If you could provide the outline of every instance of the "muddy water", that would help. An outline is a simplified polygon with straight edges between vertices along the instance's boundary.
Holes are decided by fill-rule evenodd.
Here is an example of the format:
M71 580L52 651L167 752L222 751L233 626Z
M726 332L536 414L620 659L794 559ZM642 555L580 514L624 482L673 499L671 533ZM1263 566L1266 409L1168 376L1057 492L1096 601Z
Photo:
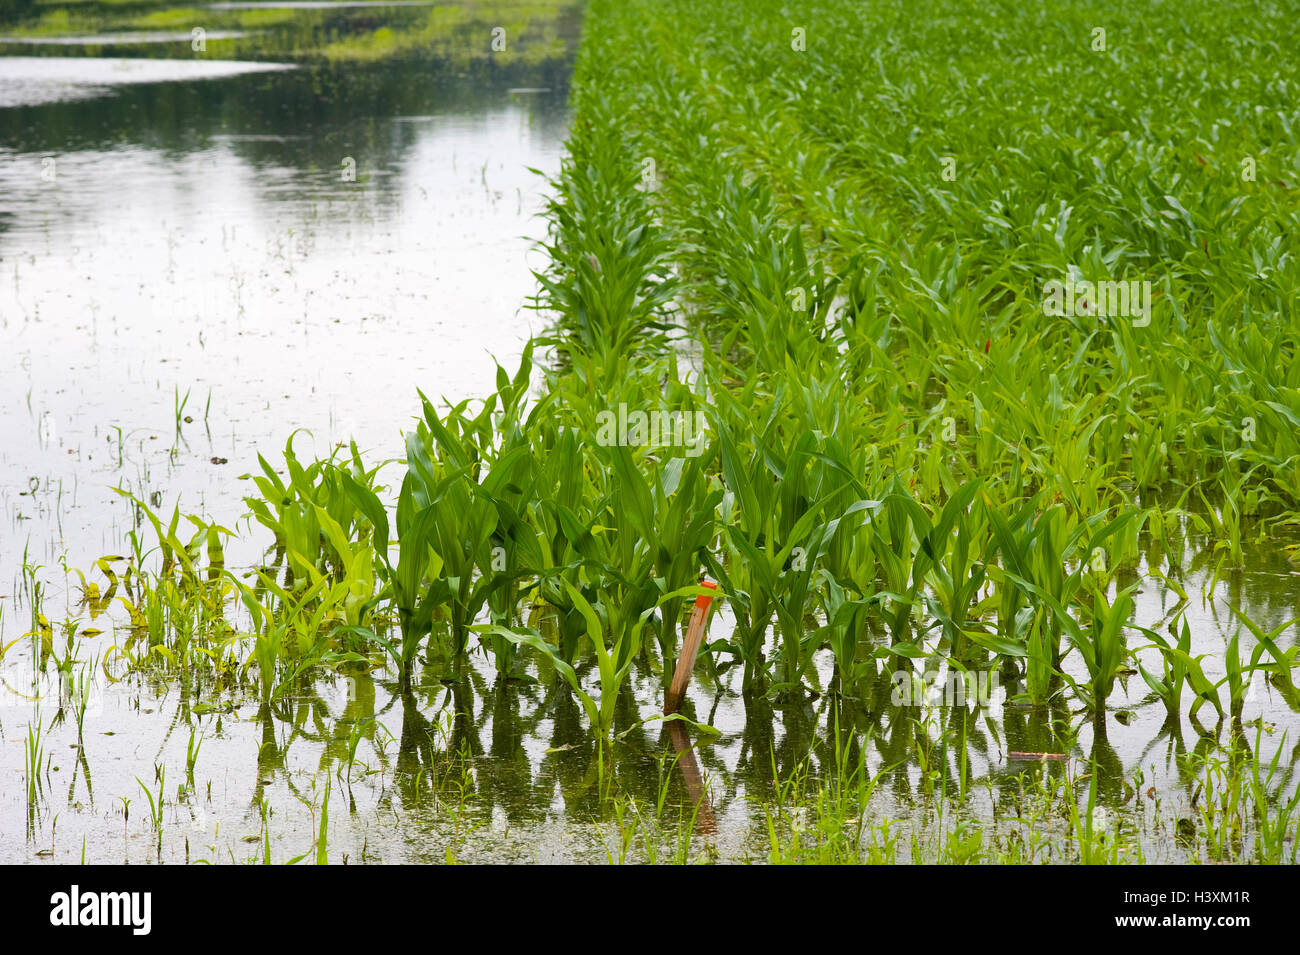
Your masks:
M311 852L326 801L329 861L602 861L618 852L617 822L598 792L595 754L579 706L548 683L499 679L477 654L464 667L429 659L406 695L386 673L321 679L311 692L265 705L184 680L96 682L81 731L46 683L34 687L22 561L39 566L50 620L81 619L75 569L122 550L135 518L113 487L239 528L246 474L294 433L301 454L353 436L374 460L400 453L400 431L417 411L416 390L455 399L489 389L497 355L508 367L540 320L522 307L535 288L530 275L543 183L525 167L557 171L566 121L562 74L466 81L409 66L317 73L268 64L206 64L0 58L0 274L0 647L17 640L0 665L0 861L285 862ZM960 786L957 739L965 737L972 815L991 826L1023 785L1011 751L1053 751L1071 756L1028 771L1050 779L1099 767L1101 803L1126 821L1152 862L1190 858L1167 832L1195 795L1183 758L1198 745L1192 722L1171 733L1139 675L1117 689L1103 735L1079 714L1003 707L1003 688L983 710L889 706L890 674L839 688L827 653L816 658L820 694L794 706L741 698L733 671L716 687L697 677L684 711L722 732L671 766L683 743L679 724L644 723L661 701L655 660L645 660L619 702L611 774L615 793L634 798L663 853L704 785L710 788L689 855L762 858L765 818L756 801L774 799L773 776L834 768L833 725L852 730L871 774L881 778L871 817L926 825L925 790ZM1247 548L1247 566L1219 590L1269 628L1300 614L1295 568L1270 545ZM1193 586L1187 613L1212 680L1233 625L1223 600L1203 602ZM1288 765L1300 730L1296 715L1259 679L1244 716L1260 723L1269 754L1286 732ZM1177 599L1153 583L1139 594L1137 622L1155 628ZM26 806L28 732L41 727L36 809ZM164 795L159 839L144 790ZM1189 579L1206 580L1210 566L1189 548ZM113 632L84 641L88 656L106 653ZM917 720L925 732L928 768L919 764ZM710 635L724 637L731 622L724 609Z

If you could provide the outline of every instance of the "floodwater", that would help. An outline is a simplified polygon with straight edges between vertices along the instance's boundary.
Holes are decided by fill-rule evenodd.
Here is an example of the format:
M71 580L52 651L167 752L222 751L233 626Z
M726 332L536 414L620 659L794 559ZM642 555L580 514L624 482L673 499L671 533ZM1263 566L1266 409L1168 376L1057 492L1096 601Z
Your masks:
M509 369L543 319L528 310L545 182L527 168L557 173L567 124L564 71L473 80L408 65L309 71L276 64L0 58L0 492L0 648L16 640L0 667L0 862L289 861L311 853L327 798L330 862L603 861L620 850L610 802L600 800L596 761L583 712L568 693L532 680L500 680L479 654L460 670L430 659L407 693L385 672L321 679L312 693L271 703L216 695L189 680L96 682L81 734L45 684L35 687L21 564L40 564L49 620L81 619L75 570L124 550L136 517L114 488L237 528L259 451L273 462L293 431L300 456L354 436L371 461L397 456L421 389L434 400L481 396L493 386L495 356ZM765 818L758 802L774 799L773 777L834 767L833 725L857 735L871 775L882 774L873 819L925 820L915 720L920 721L941 786L954 791L960 758L942 734L965 734L973 816L991 821L1021 785L1011 751L1062 751L1072 759L1030 770L1042 776L1100 768L1102 804L1131 819L1150 861L1184 861L1188 853L1158 827L1190 810L1194 789L1179 758L1197 745L1192 723L1173 735L1136 674L1112 698L1104 738L1081 716L1002 707L1003 687L984 710L888 707L890 674L834 694L829 653L815 659L821 694L791 706L741 698L734 670L715 687L698 675L684 712L719 729L716 740L654 721L662 695L651 669L639 666L619 703L610 771L615 792L632 797L666 846L707 785L689 857L763 858ZM1272 544L1247 548L1247 565L1221 591L1268 628L1300 614L1296 572ZM1285 736L1292 763L1300 721L1261 679L1243 714L1263 727L1268 752ZM1224 603L1193 596L1187 610L1209 677L1234 625ZM1176 599L1152 583L1139 594L1137 621L1154 628ZM28 731L41 726L37 808L26 804ZM159 839L145 790L164 795ZM1051 734L1050 716L1078 730L1072 743ZM84 642L99 657L113 642L112 630ZM1204 581L1209 568L1189 555L1190 579ZM723 638L731 622L724 608L710 635ZM258 553L231 551L234 563L252 564Z
M546 181L528 168L556 173L567 126L565 67L467 79L414 65L308 70L280 64L17 56L0 62L0 646L22 635L28 610L17 598L24 551L48 583L51 618L77 613L61 566L90 567L99 556L122 550L133 518L114 487L236 527L259 451L272 459L297 428L296 448L306 456L353 436L375 462L401 453L401 432L419 411L418 388L435 400L482 394L494 387L495 356L510 368L540 320L528 305ZM126 755L98 730L85 751L95 792L77 791L95 856L94 818L113 811L114 796L140 796L134 778L164 739L148 714L123 722L121 686L106 691L104 719L117 726ZM20 806L24 732L33 714L22 697L28 657L16 646L0 665L6 684L0 729L0 859L31 858L37 848L25 843ZM215 737L204 744L233 780L252 771L243 759L228 761ZM59 841L81 830L81 810L60 807ZM48 748L71 772L67 746L55 731ZM231 737L235 751L247 749L248 736ZM517 95L518 86L552 91Z
M0 507L4 508L6 564L30 537L33 558L50 565L65 548L78 559L120 548L122 505L106 488L113 483L231 521L241 514L239 475L255 466L258 451L273 456L296 428L303 452L352 437L380 458L401 451L401 431L418 410L417 387L435 398L477 395L493 385L493 354L510 365L538 320L524 306L533 289L531 242L544 181L526 168L556 169L565 127L563 94L521 97L477 84L442 90L428 78L398 71L328 75L265 65L129 61L142 67L118 74L116 61L0 60L0 72L31 62L38 81L83 71L93 91L120 79L120 85L96 97L70 86L63 102L0 110L0 403Z

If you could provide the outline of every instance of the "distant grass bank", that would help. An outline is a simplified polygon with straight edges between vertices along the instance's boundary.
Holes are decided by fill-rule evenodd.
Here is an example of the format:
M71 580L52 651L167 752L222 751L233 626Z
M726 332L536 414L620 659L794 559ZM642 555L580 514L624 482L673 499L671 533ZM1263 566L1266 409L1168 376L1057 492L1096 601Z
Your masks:
M435 58L465 64L490 60L500 65L533 65L571 59L575 51L582 4L579 0L449 0L426 5L357 6L340 3L331 8L212 9L202 4L187 6L137 0L90 0L59 4L8 0L0 0L0 35L9 41L0 44L0 54L175 57L184 58L199 56L224 59L364 62L401 58ZM103 36L103 43L54 43L50 40Z

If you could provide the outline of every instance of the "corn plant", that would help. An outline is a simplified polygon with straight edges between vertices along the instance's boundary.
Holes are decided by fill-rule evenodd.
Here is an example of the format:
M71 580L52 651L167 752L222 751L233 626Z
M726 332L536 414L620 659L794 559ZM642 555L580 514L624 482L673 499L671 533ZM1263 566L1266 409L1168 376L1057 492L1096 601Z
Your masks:
M731 559L724 565L714 560L709 563L733 601L737 617L737 633L729 647L744 666L744 691L757 690L764 671L764 640L773 612L780 609L786 646L785 689L797 683L801 662L802 620L812 568L827 542L833 538L836 526L827 520L826 508L845 484L819 485L811 474L820 463L811 431L792 436L784 449L776 440L774 418L767 425L767 436L754 435L763 451L756 450L746 459L725 428L719 437L723 475L731 500L723 505ZM792 561L797 548L800 560L797 566ZM739 515L731 518L731 508L738 507Z
M1284 732L1266 770L1262 769L1261 751L1262 727L1257 730L1251 753L1250 770L1247 780L1252 807L1256 834L1257 857L1263 864L1295 863L1300 839L1300 789L1288 797L1282 789L1287 774L1279 774L1280 762L1286 739ZM1290 843L1289 859L1287 856L1287 842Z
M1182 694L1189 677L1189 664L1196 665L1191 657L1191 630L1186 618L1180 614L1179 618L1170 624L1170 636L1176 636L1173 645L1160 634L1145 628L1137 628L1153 641L1152 647L1161 652L1162 672L1158 675L1154 674L1139 662L1138 668L1144 680L1165 706L1168 720L1175 723L1180 719Z

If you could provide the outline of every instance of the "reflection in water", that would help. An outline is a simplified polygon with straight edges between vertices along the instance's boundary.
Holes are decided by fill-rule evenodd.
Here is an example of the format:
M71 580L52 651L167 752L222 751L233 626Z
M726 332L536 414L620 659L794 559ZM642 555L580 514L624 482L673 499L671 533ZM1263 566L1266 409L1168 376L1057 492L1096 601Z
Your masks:
M44 46L65 46L70 47L93 46L109 46L143 44L184 44L187 48L193 39L191 32L134 31L78 35L42 36L0 36L0 44ZM206 40L234 39L250 35L243 31L231 30L209 30L204 35ZM75 82L81 78L79 73L74 73L71 80Z
M246 75L293 70L293 66L285 64L210 60L162 60L73 57L0 57L0 110L78 102L107 97L116 89L127 86L190 81L217 80ZM22 144L6 136L4 140L5 146ZM8 125L4 120L17 117L1 117L0 130Z
M667 732L676 756L676 765L686 787L690 802L696 813L695 829L703 836L717 836L717 826L706 784L696 757L694 746L683 723L675 720L667 723Z

